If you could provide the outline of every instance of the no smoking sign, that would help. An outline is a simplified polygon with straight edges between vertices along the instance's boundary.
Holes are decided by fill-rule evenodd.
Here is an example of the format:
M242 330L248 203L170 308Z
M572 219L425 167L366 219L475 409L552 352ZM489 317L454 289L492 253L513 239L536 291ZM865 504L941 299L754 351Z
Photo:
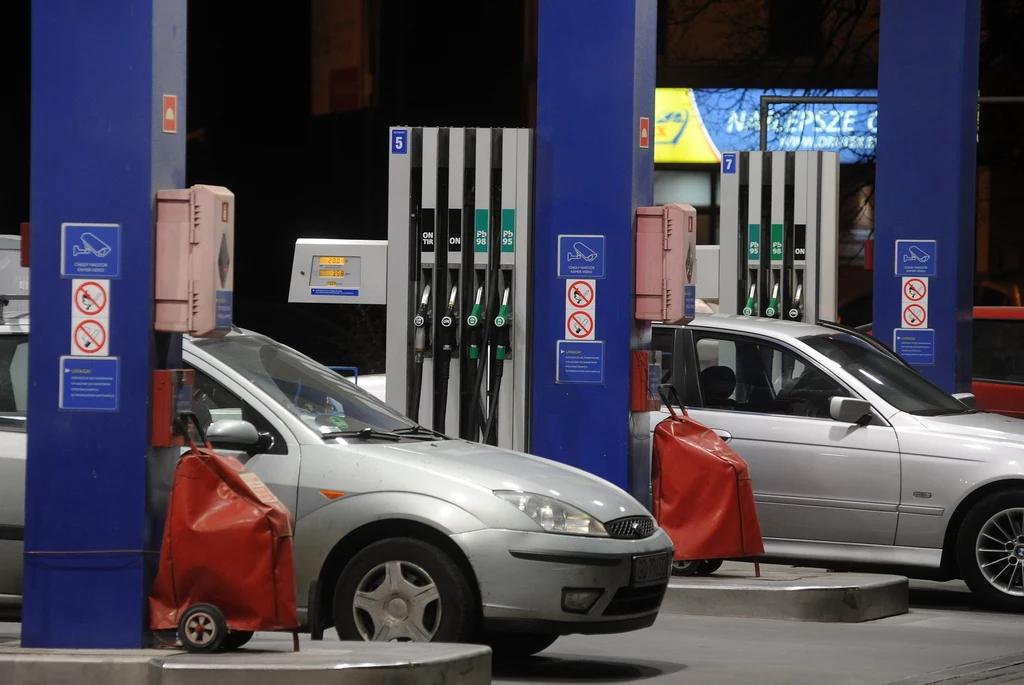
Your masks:
M900 328L923 328L927 325L928 313L928 304L929 282L927 277L902 277L902 296L901 319Z
M594 340L596 323L595 311L596 297L596 279L568 279L566 283L566 298L565 302L566 332L565 339L572 340Z
M109 353L110 281L105 279L72 279L71 339L70 352L72 356L106 357Z

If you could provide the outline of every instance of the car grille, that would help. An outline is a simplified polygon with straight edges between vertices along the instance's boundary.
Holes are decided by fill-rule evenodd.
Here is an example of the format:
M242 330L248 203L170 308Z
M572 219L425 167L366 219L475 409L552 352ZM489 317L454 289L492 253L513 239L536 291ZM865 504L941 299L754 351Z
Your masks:
M606 531L611 538L618 539L640 539L649 537L654 534L655 530L654 518L641 516L618 519L605 524Z
M657 610L661 604L668 585L667 582L661 585L643 588L635 588L625 587L618 590L603 612L603 616L620 616L647 613Z

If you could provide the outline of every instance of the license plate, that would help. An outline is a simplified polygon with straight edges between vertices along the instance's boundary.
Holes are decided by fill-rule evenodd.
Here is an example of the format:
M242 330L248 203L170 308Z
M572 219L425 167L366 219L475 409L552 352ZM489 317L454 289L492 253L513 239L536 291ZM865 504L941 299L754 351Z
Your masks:
M670 563L669 554L657 554L634 557L632 563L632 587L640 587L659 584L665 582L668 577Z

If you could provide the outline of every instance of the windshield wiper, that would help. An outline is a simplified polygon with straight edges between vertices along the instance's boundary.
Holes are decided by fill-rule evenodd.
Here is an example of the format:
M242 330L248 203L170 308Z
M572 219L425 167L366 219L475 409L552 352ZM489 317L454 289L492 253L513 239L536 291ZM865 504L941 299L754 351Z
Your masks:
M397 435L421 437L430 437L445 440L451 439L450 437L438 431L432 430L418 424L408 428L397 429L391 432Z
M322 433L321 437L325 439L338 438L353 438L362 440L377 439L381 439L393 441L399 441L404 437L394 433L370 428L365 428L357 430L334 431L326 433Z

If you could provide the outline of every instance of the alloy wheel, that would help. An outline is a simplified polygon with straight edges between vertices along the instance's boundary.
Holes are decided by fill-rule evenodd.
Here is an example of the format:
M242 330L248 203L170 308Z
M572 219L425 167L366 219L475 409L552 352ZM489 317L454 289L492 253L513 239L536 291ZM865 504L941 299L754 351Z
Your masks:
M976 543L976 557L979 569L987 581L1000 592L1019 597L1024 597L1024 508L1013 508L1001 511L992 516L981 528Z

